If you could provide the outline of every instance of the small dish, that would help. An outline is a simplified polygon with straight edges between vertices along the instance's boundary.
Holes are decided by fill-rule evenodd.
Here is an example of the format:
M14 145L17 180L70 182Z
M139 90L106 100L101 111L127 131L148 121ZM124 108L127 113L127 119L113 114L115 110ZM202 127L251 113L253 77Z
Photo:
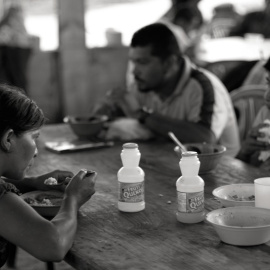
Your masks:
M254 184L244 183L242 184L234 184L222 186L217 188L213 190L212 194L219 200L224 207L241 206L255 206L255 195Z

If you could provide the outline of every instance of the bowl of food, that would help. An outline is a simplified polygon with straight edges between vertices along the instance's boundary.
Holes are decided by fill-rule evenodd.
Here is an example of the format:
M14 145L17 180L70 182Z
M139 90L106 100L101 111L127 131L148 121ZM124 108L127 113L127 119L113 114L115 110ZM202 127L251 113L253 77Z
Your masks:
M205 174L210 172L215 169L225 151L226 151L226 147L222 145L217 144L201 143L195 143L191 144L185 144L185 148L186 147L188 151L194 151L198 153L198 157L200 161L200 165L199 174ZM175 146L174 150L178 157L182 158L182 152L179 146Z
M221 202L222 206L226 207L241 206L255 206L255 193L254 184L244 183L242 184L234 184L222 186L217 188L213 190L212 194Z
M79 139L86 140L94 138L102 129L103 128L105 123L108 121L108 117L105 115L97 115L93 116L66 116L63 121L68 124L69 124L74 133L76 134Z
M263 244L270 241L270 209L259 208L250 206L237 206L235 207L230 207L217 209L212 211L207 214L205 218L206 222L210 223L214 228L221 241L228 244L240 246L250 246Z
M33 191L25 193L21 195L22 199L26 202L41 215L44 216L49 216L51 217L56 215L59 210L62 203L63 197L63 192L55 190L50 190L52 191Z

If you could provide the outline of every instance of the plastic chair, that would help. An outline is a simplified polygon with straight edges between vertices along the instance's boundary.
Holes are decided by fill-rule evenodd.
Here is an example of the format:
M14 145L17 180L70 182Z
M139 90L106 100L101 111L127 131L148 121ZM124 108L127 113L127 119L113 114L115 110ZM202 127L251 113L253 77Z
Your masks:
M241 60L230 60L226 61L218 61L209 63L204 67L208 70L215 74L223 83L226 87L229 92L230 92L244 85L243 83L246 79L251 70L258 61L256 60L251 61ZM247 85L264 84L265 82L265 78L263 83L248 83L248 81L244 84Z
M268 89L266 85L246 85L238 88L230 92L230 96L234 107L237 119L239 129L240 139L242 141L246 139L247 135L251 128L254 120L259 110L264 104L264 92Z

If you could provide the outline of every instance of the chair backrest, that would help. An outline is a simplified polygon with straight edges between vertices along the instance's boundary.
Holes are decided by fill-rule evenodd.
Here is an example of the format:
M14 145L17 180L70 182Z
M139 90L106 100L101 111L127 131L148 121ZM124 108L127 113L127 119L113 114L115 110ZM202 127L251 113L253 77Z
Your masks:
M219 38L228 37L230 32L231 28L235 26L235 23L233 19L225 18L218 18L212 22L211 33L210 33L212 38Z
M251 128L254 120L257 114L260 109L264 104L264 94L267 89L267 85L245 85L234 90L230 92L231 99L234 107L237 119L239 129L239 133L241 142L246 139L247 135Z

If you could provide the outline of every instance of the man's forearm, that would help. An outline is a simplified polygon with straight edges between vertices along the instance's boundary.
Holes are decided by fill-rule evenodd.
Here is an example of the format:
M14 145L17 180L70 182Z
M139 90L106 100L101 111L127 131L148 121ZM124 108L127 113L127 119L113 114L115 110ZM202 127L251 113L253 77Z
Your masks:
M145 118L144 124L155 133L163 136L168 137L168 132L171 131L178 137L181 142L185 143L206 142L211 143L215 143L216 141L215 135L213 133L210 129L201 124L185 121L169 118L171 117L164 116L157 113L153 113Z

